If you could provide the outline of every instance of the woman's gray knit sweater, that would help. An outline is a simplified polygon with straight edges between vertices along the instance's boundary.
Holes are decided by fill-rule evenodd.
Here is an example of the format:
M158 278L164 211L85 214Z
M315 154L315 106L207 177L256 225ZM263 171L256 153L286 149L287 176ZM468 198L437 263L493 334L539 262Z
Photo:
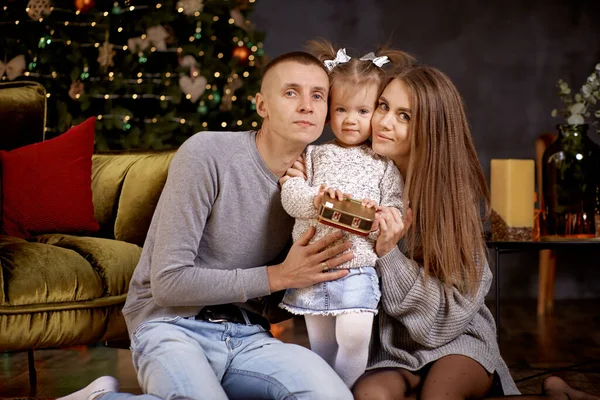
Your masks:
M402 253L401 249L403 245L402 240L398 246L376 262L381 274L382 286L381 311L378 315L372 335L368 369L388 367L398 367L413 371L419 370L428 364L447 355L456 354L465 355L480 363L489 373L498 372L505 394L520 394L499 351L494 320L484 301L492 282L492 274L487 263L483 267L482 280L477 294L469 297L463 295L455 288L448 288L435 278L430 276L425 281L423 268Z

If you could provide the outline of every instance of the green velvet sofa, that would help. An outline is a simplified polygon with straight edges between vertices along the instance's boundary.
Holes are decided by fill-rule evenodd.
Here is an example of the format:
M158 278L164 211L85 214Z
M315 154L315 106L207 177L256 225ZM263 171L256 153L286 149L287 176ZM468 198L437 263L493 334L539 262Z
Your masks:
M140 256L143 243L156 205L166 179L169 164L175 151L140 153L95 154L92 159L92 188L95 217L101 228L94 236L79 236L57 233L39 235L27 240L0 234L0 351L30 351L30 377L35 383L35 371L32 367L34 349L93 344L97 342L127 340L128 335L121 310L125 300L131 276ZM0 149L7 150L44 139L45 93L42 86L30 83L0 86ZM15 112L31 114L29 118L21 118L23 125L16 124ZM6 119L11 119L10 132L4 129ZM29 138L15 141L15 137L23 138L25 125Z

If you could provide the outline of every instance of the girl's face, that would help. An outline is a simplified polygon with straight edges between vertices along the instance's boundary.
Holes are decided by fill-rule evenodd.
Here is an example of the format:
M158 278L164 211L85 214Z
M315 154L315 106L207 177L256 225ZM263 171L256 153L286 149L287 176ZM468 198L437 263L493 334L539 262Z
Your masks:
M406 165L410 154L409 125L414 114L411 110L409 92L404 82L398 79L393 79L385 88L378 101L377 106L372 118L373 149L376 153L387 157L391 159L398 165Z
M333 87L330 102L330 120L331 128L336 137L336 142L341 145L349 147L359 145L367 141L371 134L371 119L376 106L378 90L378 85L374 83L357 88L339 88Z

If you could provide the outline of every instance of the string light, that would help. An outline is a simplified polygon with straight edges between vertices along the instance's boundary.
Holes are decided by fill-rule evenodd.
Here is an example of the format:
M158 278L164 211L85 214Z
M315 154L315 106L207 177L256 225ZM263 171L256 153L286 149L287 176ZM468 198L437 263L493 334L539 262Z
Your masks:
M200 16L200 12L198 11L197 10L194 14L195 17L199 17Z
M238 126L241 126L243 122L242 120L238 120L237 123Z
M243 77L247 78L248 76L249 78L249 73L250 72L246 71L243 73Z
M227 127L227 123L226 122L222 122L221 125L223 128Z
M202 125L202 126L206 128L208 125L208 123L207 122L203 122Z
M219 18L218 16L214 16L213 19L214 22L216 22L220 19Z
M253 121L251 124L252 127L257 127L258 125L256 121Z

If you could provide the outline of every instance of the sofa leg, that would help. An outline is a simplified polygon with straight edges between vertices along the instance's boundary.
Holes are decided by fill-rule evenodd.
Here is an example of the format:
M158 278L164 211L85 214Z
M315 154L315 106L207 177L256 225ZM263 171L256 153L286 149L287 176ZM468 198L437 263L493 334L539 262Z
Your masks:
M29 373L29 377L30 389L32 389L34 393L36 388L37 382L37 375L34 362L34 354L32 349L28 350L28 359Z

